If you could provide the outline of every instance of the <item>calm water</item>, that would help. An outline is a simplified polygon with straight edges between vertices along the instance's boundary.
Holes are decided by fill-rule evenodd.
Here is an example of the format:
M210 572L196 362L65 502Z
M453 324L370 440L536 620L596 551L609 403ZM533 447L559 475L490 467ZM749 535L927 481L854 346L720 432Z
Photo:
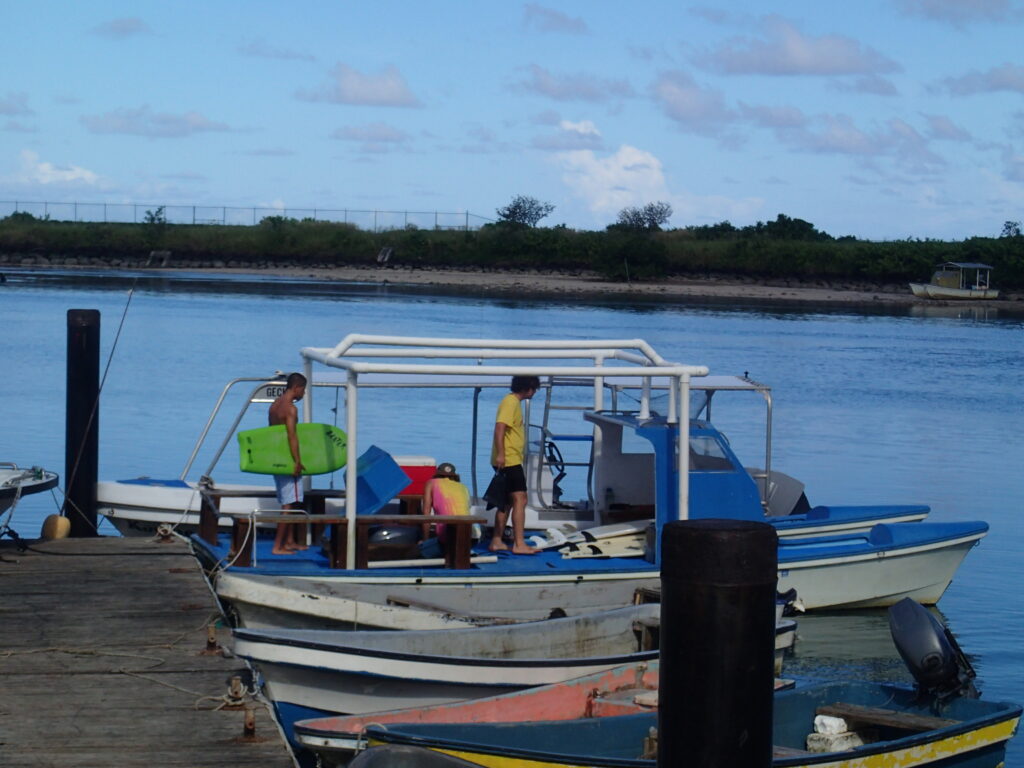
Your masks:
M888 315L830 308L796 311L754 306L584 303L576 300L487 299L419 294L399 289L250 278L215 285L199 279L146 280L137 285L105 382L100 417L100 477L177 476L224 382L236 376L256 376L299 367L299 347L332 345L351 332L439 336L570 338L645 338L667 359L710 366L712 373L748 374L772 386L775 404L773 466L805 481L811 503L927 503L935 520L984 519L991 525L990 535L969 555L939 607L975 664L985 697L1024 701L1024 603L1019 580L1024 534L1024 403L1024 320L977 308ZM4 329L0 458L64 471L64 393L67 308L94 308L102 311L102 365L107 364L133 276L9 273L0 290L0 326ZM786 668L791 673L907 680L889 639L884 611L802 618L797 652ZM403 404L405 411L381 401L366 436L392 452L449 458L465 452L469 421L448 402ZM716 410L716 420L749 464L761 460L760 435L748 428L763 412L753 395L736 394ZM56 502L36 495L19 504L12 527L31 538ZM1024 742L1011 745L1009 765L1024 765ZM320 397L318 420L331 420L329 398ZM231 480L231 467L223 467L216 479Z

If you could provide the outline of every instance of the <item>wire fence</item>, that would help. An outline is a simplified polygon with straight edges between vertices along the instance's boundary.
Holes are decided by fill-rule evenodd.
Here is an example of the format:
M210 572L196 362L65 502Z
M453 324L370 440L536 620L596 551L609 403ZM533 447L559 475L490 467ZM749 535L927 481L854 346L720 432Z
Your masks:
M249 207L194 205L166 205L131 203L111 203L0 201L0 219L15 213L28 213L37 218L54 221L72 222L141 223L161 209L167 224L238 226L255 226L268 217L350 224L362 229L376 232L409 228L443 230L475 230L495 220L468 212L406 211L351 209Z

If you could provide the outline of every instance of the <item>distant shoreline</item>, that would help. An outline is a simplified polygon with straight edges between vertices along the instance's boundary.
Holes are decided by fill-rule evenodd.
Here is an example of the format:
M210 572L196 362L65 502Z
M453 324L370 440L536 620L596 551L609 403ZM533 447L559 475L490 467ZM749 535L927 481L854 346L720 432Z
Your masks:
M728 304L730 300L794 304L816 304L943 307L986 307L1024 312L1024 294L1008 293L995 300L931 300L914 298L907 286L858 284L842 281L810 285L798 280L774 279L758 280L723 276L672 278L642 282L612 282L590 272L565 272L447 269L437 267L415 268L400 266L316 266L280 264L230 266L216 262L180 262L173 267L143 267L138 263L94 263L88 264L0 264L0 273L22 273L105 269L135 271L167 276L184 272L197 272L215 279L217 275L232 276L253 275L311 279L321 281L432 288L499 296L538 296L625 299L634 298L657 301L711 301Z
M789 281L777 279L762 281L731 279L725 277L695 278L667 278L652 282L613 282L602 279L593 273L524 272L392 267L304 267L270 266L264 269L222 267L209 270L224 274L270 274L285 277L306 277L320 280L448 288L502 295L602 296L626 299L632 297L660 300L734 299L791 303L875 305L967 306L976 305L1024 311L1024 295L1010 294L997 300L975 301L943 301L916 299L907 286L899 293L891 286L805 285L795 280Z

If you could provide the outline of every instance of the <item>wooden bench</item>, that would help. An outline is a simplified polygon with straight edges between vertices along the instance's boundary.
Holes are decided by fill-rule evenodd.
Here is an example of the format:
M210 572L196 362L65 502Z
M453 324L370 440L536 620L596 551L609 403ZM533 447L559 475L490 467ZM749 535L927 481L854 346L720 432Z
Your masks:
M838 702L816 708L816 714L842 718L850 725L850 729L855 730L856 725L868 725L881 726L917 732L940 729L959 724L959 720L920 715L887 709Z
M257 511L250 513L226 513L233 519L232 540L233 564L244 567L252 566L253 523L304 525L314 520L319 524L330 528L330 536L327 551L331 568L347 568L347 540L348 518L342 514L307 515L300 511L287 512L282 511ZM468 569L471 565L472 524L487 522L485 517L476 516L455 515L443 517L444 524L450 526L454 536L450 536L445 549L445 567L452 569ZM382 525L421 524L439 519L434 515L382 515L377 514L356 516L356 540L355 569L369 568L369 527Z

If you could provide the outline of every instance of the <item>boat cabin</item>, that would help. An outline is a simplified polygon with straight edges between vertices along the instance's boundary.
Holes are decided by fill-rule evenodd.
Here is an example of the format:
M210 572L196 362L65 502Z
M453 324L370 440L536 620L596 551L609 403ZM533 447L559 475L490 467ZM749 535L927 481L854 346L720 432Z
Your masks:
M990 289L991 266L983 263L965 262L947 262L937 266L932 276L930 284L944 288L962 290L986 290Z

